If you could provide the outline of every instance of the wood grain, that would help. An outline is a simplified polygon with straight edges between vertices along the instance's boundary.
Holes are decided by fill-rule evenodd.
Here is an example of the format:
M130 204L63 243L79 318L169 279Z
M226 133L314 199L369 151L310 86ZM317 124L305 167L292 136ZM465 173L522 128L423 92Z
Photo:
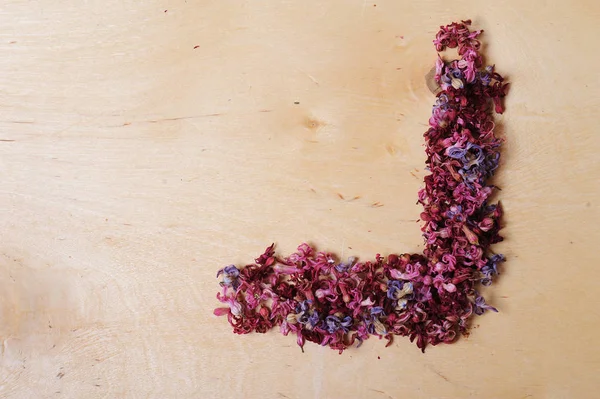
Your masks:
M600 321L597 306L600 176L597 112L600 107L597 42L600 8L597 2L366 1L360 0L251 2L233 1L5 1L0 7L0 234L0 398L588 398L594 396L600 362L596 334ZM404 339L397 339L391 349L374 340L344 355L310 344L302 355L292 338L277 334L234 336L225 320L214 317L217 269L228 263L247 264L272 241L285 253L306 239L324 250L361 256L422 250L416 195L424 175L423 135L434 98L424 80L436 57L431 41L439 25L467 17L484 30L485 53L512 82L505 115L499 118L499 130L507 140L497 182L506 212L505 242L495 248L508 256L500 281L486 293L501 313L478 318L471 335L454 345L430 348L424 355Z

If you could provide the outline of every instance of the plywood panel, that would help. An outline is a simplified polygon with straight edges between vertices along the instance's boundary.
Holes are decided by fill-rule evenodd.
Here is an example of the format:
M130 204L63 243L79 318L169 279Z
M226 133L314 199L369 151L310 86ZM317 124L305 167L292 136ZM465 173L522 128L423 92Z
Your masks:
M0 397L14 398L592 398L600 365L596 333L600 323L595 294L600 276L597 251L600 195L597 114L600 105L597 42L600 7L594 1L327 1L38 1L5 1L0 7L0 318ZM273 241L284 254L306 240L325 250L362 256L422 250L416 195L424 174L423 134L434 98L423 81L436 57L431 41L440 25L469 17L483 30L487 57L513 83L500 124L507 140L497 182L506 212L505 242L495 248L508 256L500 281L487 294L500 313L478 318L471 336L453 345L431 348L424 354L402 338L389 348L375 339L342 354L309 344L301 354L293 338L277 334L234 336L225 320L212 316L217 288L216 270L229 263L247 264Z

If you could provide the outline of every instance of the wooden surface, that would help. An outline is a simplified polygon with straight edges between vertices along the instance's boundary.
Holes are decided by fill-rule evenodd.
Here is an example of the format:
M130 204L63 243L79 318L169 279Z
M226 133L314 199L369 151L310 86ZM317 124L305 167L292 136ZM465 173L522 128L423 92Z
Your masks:
M596 395L600 368L598 281L600 141L598 137L599 82L597 42L600 7L596 1L273 1L6 1L0 5L0 340L0 398L589 398ZM389 348L376 339L343 354L310 344L302 355L293 338L278 334L234 336L225 320L212 315L218 288L215 271L228 263L247 264L273 241L284 254L306 240L325 250L361 256L422 250L416 196L424 174L423 135L434 98L423 81L436 57L431 41L439 25L470 17L483 35L488 58L512 83L500 129L507 140L497 180L506 212L505 242L495 248L508 257L500 281L485 292L500 312L476 319L471 336L453 345L431 348L424 354L401 337Z

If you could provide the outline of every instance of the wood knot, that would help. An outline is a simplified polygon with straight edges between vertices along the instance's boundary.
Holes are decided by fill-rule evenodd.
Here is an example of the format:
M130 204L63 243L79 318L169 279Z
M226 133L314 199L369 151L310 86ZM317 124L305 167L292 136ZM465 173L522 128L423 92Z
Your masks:
M317 119L308 117L304 121L304 126L309 129L315 131L326 125L325 123Z

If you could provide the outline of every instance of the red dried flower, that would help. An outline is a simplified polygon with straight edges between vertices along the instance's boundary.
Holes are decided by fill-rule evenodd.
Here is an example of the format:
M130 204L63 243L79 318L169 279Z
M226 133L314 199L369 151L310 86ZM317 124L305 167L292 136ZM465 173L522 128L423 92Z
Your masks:
M423 255L413 254L389 255L386 259L378 254L373 261L359 262L353 257L344 262L338 261L332 254L316 251L307 244L301 244L296 252L284 259L276 257L273 244L249 266L239 269L232 265L219 270L217 277L223 276L221 293L217 294L217 299L228 306L215 309L214 314L220 316L226 315L235 333L265 332L277 325L283 334L295 333L300 347L309 341L328 346L341 352L358 341L357 347L371 335L386 337L390 346L393 335L407 336L423 351L428 344L452 343L460 332L465 334L469 317L495 308L487 304L475 289L476 284L490 285L504 259L502 255L486 256L491 245L503 239L499 234L502 210L499 204L487 204L494 187L485 184L498 167L500 140L494 136L490 104L498 114L503 111L502 100L509 87L491 65L482 69L483 64L478 37L483 31L469 31L470 20L441 27L434 41L437 51L457 47L461 59L447 62L438 55L434 77L442 89L438 94L429 122L430 128L425 134L428 175L424 179L425 187L418 192L418 201L425 207L420 216L426 245Z

